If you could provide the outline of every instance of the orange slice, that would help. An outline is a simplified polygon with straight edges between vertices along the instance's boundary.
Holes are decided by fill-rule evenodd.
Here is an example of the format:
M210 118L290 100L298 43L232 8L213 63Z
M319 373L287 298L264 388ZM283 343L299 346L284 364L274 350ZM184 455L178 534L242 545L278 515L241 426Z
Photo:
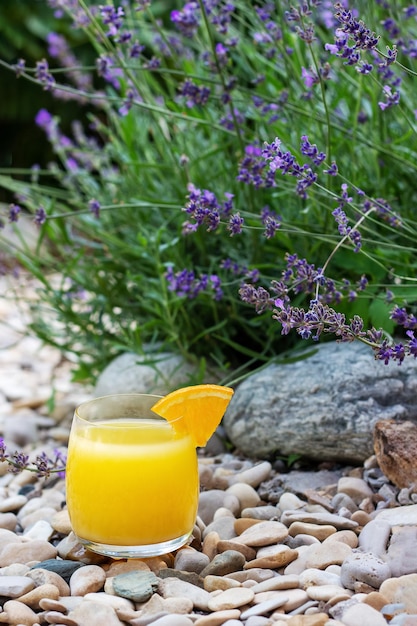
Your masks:
M181 431L185 428L192 435L196 446L200 447L204 446L219 424L234 393L232 388L210 384L203 384L178 389L158 400L152 408L153 412L171 422L176 430ZM176 423L175 419L184 418Z

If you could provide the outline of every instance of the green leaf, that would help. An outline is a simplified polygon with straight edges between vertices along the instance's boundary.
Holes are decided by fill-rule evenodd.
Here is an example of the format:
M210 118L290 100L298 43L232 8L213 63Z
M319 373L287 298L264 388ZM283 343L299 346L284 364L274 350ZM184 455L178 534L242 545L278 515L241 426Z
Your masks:
M381 298L377 298L372 301L369 307L369 311L370 321L373 326L378 329L381 328L387 332L387 333L392 334L395 326L394 322L390 318L390 313L392 309L392 305L389 304Z

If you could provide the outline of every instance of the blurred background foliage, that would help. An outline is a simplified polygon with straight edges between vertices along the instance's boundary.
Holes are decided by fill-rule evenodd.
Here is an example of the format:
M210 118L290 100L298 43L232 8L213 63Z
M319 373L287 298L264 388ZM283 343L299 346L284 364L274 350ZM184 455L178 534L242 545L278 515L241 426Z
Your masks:
M63 129L68 129L73 118L85 119L87 111L74 102L67 102L55 98L49 93L40 89L38 85L26 80L16 80L16 76L8 70L0 66L0 134L1 138L0 153L0 167L17 169L31 167L34 163L44 167L52 158L52 151L43 131L34 124L35 115L41 108L45 108L61 119ZM72 29L66 20L57 21L54 17L53 12L45 0L13 0L13 2L0 2L0 57L13 65L20 59L25 59L27 65L33 67L38 60L48 57L47 50L47 34L59 27L59 32L67 38L79 58L87 63L93 59L92 49L87 39L81 31ZM10 193L0 188L0 202L11 202Z

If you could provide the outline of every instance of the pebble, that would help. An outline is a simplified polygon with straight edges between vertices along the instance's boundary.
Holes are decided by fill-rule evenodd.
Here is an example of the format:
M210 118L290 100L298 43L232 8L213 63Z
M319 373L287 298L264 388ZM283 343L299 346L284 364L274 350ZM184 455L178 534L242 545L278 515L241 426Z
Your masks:
M234 527L235 517L223 516L215 519L210 523L206 527L203 532L203 539L209 534L215 531L220 539L228 540L236 537L236 533Z
M372 497L373 492L367 482L361 478L350 476L346 476L339 479L337 489L339 493L341 492L351 498L356 505L360 505L363 500L368 497Z
M33 569L38 569L47 570L51 572L54 572L60 576L64 581L69 582L72 575L78 568L84 567L83 563L77 561L73 561L62 559L47 559L40 562L33 566Z
M119 619L114 609L110 606L90 600L85 600L76 607L76 608L69 612L68 617L72 619L77 626L103 626L104 624L107 626L121 626L122 623Z
M185 616L179 615L166 615L152 622L153 626L193 626L193 621ZM135 620L132 620L131 623L132 626L138 626L137 621L135 625Z
M0 623L6 624L9 626L33 626L40 623L36 614L32 609L21 602L14 600L9 600L4 603L3 607L3 611L0 615Z
M359 538L359 546L363 551L372 553L378 556L382 556L386 554L387 547L391 532L391 526L387 521L377 518L370 521L363 529Z
M207 575L204 579L204 589L209 592L221 590L222 591L232 588L239 587L242 585L239 582L232 579L230 577L224 576Z
M174 563L175 568L179 570L199 573L209 564L210 560L208 556L191 548L183 548L177 552Z
M391 577L391 570L389 564L373 553L357 551L359 552L353 552L346 557L342 564L341 571L341 583L348 589L354 590L358 588L357 583L364 583L377 590L385 580Z
M161 594L163 598L182 597L189 598L193 603L194 609L205 611L208 611L208 603L211 597L211 594L204 590L190 583L174 578L168 578L160 581L158 588L158 593Z
M208 603L208 609L213 612L222 610L239 608L240 607L250 603L254 600L255 595L251 588L238 587L240 588L233 588L220 592L218 595L212 596Z
M333 598L337 598L338 601L345 600L353 594L341 586L329 584L327 585L323 585L315 586L309 586L307 590L307 594L310 599L319 601L324 602L329 602Z
M115 594L121 597L126 598L135 602L145 602L151 597L158 587L158 579L153 572L134 571L118 575L108 580L112 580L112 588ZM70 581L70 590L71 588L71 579Z
M344 543L335 541L330 543L325 542L318 544L314 544L308 547L307 557L305 561L306 567L311 568L324 569L330 565L335 564L342 564L351 553L351 547Z
M30 527L23 532L23 536L25 539L36 540L34 539L49 541L54 533L54 530L48 521L42 519L37 521Z
M141 604L140 612L142 617L159 615L164 613L187 614L193 610L193 603L190 598L180 597L163 598L156 593L144 604ZM120 609L117 611L120 618L121 615Z
M417 527L411 526L403 526L394 528L385 558L391 570L391 577L399 577L406 574L410 574L416 572L417 554Z
M250 507L246 508L242 510L242 515L246 518L250 518L254 520L273 520L277 515L277 511L276 507L269 505L264 505L266 506Z
M65 579L56 572L41 568L37 568L36 566L26 573L27 577L32 579L39 586L46 584L50 584L58 588L60 598L70 595L70 589L68 584Z
M57 555L57 550L50 542L43 540L34 540L23 543L12 542L13 543L4 547L3 548L0 553L0 567L4 567L13 563L26 563L36 561L42 561L46 559L54 559Z
M0 513L0 529L4 529L12 531L12 532L15 531L17 523L17 518L15 514L10 512L6 513Z
M38 610L40 609L40 602L45 599L54 600L58 600L60 596L58 587L52 584L45 584L39 586L28 592L24 594L19 597L19 601L22 602L33 609Z
M248 561L252 561L256 556L256 550L247 545L240 542L239 539L223 540L219 540L216 544L216 549L217 553L221 553L227 550L232 550L240 552L244 557Z
M0 595L9 598L16 598L21 596L25 594L33 589L35 585L34 581L24 576L0 576Z
M199 516L206 526L213 521L216 511L221 507L227 507L228 504L232 512L238 512L240 509L240 504L238 498L234 495L219 489L213 489L200 493L198 512Z
M337 532L336 528L333 525L323 524L324 525L301 522L294 522L289 526L288 532L290 536L294 537L300 534L310 535L314 537L320 541L322 541L331 535Z
M236 482L231 486L227 489L225 493L232 494L237 497L240 503L240 511L253 507L257 506L261 499L258 493L250 484L243 482Z
M203 577L210 575L222 575L241 570L245 563L245 557L238 550L226 550L225 552L216 555L213 559L199 574Z
M115 611L122 610L133 610L135 606L133 602L127 599L112 595L101 592L93 592L85 594L84 598L87 600L91 600L95 602L104 603L110 605Z
M341 585L341 580L339 575L326 570L322 570L314 568L307 568L300 573L297 577L301 588L306 589L311 586L329 585L333 585L337 586Z
M297 588L300 586L300 577L295 575L278 575L268 579L261 582L256 583L251 589L256 593L267 591L288 589Z
M231 620L236 620L238 625L242 623L238 620L241 615L240 611L235 609L226 609L224 610L219 610L214 614L203 616L199 618L194 622L194 626L219 626L223 624L229 624Z
M16 495L3 499L0 503L0 512L3 513L17 511L27 502L27 497L23 495Z
M76 596L84 596L89 593L93 593L101 590L104 586L106 579L106 574L102 568L96 565L87 565L76 570L71 576L69 583L71 595ZM115 580L113 580L113 586L116 591Z
M262 482L268 478L271 472L272 467L270 462L266 461L254 465L248 469L243 471L239 473L233 474L229 477L229 484L244 483L255 488L259 486Z
M243 531L235 540L239 542L251 547L256 547L268 545L275 543L284 541L288 535L288 528L280 522L276 521L262 521L252 526Z
M358 525L358 523L342 516L326 512L304 512L300 513L299 511L285 511L282 515L281 522L288 526L297 521L319 524L332 525L338 530L347 529L355 529Z
M72 531L72 527L70 521L69 515L67 509L62 509L64 510L56 512L52 517L50 522L53 529L58 533L64 535L68 535Z
M342 622L347 626L359 626L359 624L363 624L367 626L387 626L387 622L381 613L370 606L362 603L358 603L348 608L342 615Z
M272 599L261 602L244 611L241 615L241 619L245 620L253 616L261 616L271 612L280 607L284 605L288 602L288 595L283 594Z
M391 526L402 525L412 525L417 526L417 504L416 504L392 508L376 512L375 519L381 520L385 520L390 523Z
M282 546L282 550L273 554L269 556L265 556L256 558L249 562L244 565L244 569L262 568L271 569L279 569L286 566L293 561L298 558L298 551L289 548L285 546Z
M387 599L387 603L399 603L404 604L405 612L409 614L417 614L417 595L416 591L417 587L417 573L413 573L395 578L389 578L382 583L380 587L380 594Z

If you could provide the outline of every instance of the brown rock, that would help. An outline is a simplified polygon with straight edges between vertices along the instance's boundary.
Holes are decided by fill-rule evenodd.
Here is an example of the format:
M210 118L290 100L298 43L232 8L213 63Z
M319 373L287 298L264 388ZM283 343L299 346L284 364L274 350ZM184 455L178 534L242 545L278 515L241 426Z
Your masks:
M414 573L395 578L388 579L383 582L380 588L380 593L387 598L388 603L401 603L405 605L405 612L411 614L417 614L417 599L416 595L417 583L417 574Z
M381 592L372 591L364 598L363 602L371 606L375 609L379 611L385 606L388 602L387 598L380 593Z
M244 544L238 542L231 540L220 540L217 544L217 552L221 553L227 550L236 550L242 553L247 561L253 560L256 556L256 550Z
M2 614L0 612L0 622L9 626L33 626L40 623L35 612L31 608L16 600L10 600L4 603Z
M287 548L289 549L284 550L273 555L257 558L245 564L244 567L245 570L250 569L257 568L278 569L287 565L293 561L298 557L298 551L293 549Z
M260 522L260 520L251 518L246 518L242 517L235 520L234 525L235 532L239 535L243 532L248 528Z
M210 561L217 555L217 545L220 540L219 534L215 531L211 531L204 537L202 549L203 553L209 557Z
M399 488L405 488L417 483L417 425L410 421L398 422L391 420L380 420L375 424L373 435L374 450L380 468L390 481Z
M26 605L35 610L39 610L41 601L47 598L52 600L57 601L59 597L59 589L55 585L51 584L44 584L39 586L27 593L19 597L19 601Z

